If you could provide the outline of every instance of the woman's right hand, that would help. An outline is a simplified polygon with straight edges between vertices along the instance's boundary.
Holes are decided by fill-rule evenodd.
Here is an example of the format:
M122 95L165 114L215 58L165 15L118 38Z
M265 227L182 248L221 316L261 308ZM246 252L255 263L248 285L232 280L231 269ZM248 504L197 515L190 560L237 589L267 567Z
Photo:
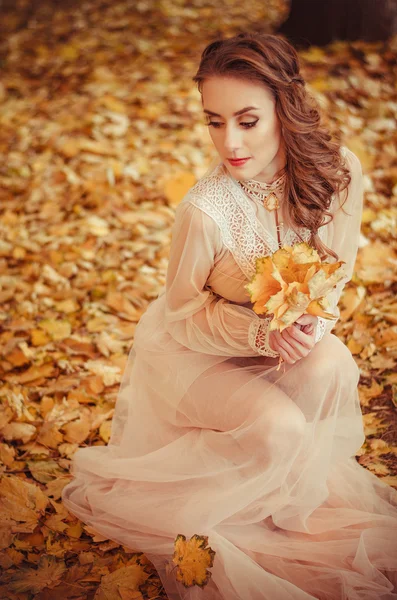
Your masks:
M313 324L313 331L309 334L304 333L301 329L299 324L295 325L294 324L285 329L282 333L276 329L269 332L269 345L271 349L279 353L281 357L286 363L293 364L302 358L304 358L310 351L314 344L314 333L315 329ZM308 317L315 322L317 318L310 315Z

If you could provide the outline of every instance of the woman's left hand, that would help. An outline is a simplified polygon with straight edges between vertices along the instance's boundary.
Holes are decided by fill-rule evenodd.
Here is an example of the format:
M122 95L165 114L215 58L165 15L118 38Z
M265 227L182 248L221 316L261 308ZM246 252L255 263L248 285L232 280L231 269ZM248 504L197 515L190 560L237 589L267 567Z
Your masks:
M293 364L297 361L307 356L315 343L315 336L318 318L315 316L307 314L303 314L290 326L285 329L281 332L275 330L274 335L276 340L283 350L283 359L288 363Z

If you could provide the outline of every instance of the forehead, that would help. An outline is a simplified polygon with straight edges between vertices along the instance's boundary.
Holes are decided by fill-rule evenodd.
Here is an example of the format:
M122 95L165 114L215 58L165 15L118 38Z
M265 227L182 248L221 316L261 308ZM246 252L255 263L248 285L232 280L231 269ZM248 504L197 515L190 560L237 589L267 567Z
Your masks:
M274 105L274 98L269 88L264 84L238 78L214 76L204 80L202 87L202 100L203 108L224 115L232 114L242 108L253 105L267 109Z

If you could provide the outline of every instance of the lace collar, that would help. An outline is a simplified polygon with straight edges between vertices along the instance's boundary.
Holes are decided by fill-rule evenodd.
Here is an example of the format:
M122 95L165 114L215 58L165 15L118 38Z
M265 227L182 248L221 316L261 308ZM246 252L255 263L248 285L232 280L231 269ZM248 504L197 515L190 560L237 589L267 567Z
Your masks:
M236 180L241 186L253 191L258 192L262 191L266 193L275 192L280 190L284 188L287 176L287 172L285 167L280 175L280 176L271 183L262 182L253 179L245 180Z
M278 198L282 197L287 176L286 168L283 170L279 177L270 184L252 179L246 180L239 180L234 178L222 161L218 166L216 170L233 183L234 187L239 189L248 199L253 201L263 207L264 199L272 193L272 192L276 194Z
M263 209L263 204L261 200L255 201L251 196L247 194L223 163L219 163L217 167L211 174L218 178L234 196L245 214L247 215L254 229L261 238L266 241L269 247L273 248L273 252L279 248L278 240L266 228L257 217L255 210L254 205L259 204ZM287 243L291 235L296 235L294 229L287 224L283 224L282 231L279 232L282 236L282 243ZM266 186L273 186L279 181L277 180L271 184L262 184ZM305 235L308 231L300 228L301 234ZM284 174L281 175L279 179L283 178Z
M240 186L247 196L266 208L266 210L271 211L278 208L283 197L287 174L285 167L281 175L271 183L261 182L253 179L245 180L236 180L236 183Z

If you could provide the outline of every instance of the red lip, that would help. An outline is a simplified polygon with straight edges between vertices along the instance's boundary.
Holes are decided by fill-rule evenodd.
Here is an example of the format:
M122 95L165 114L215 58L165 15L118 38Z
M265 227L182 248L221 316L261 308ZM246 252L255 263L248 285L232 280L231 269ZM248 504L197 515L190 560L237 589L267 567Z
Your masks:
M232 166L238 166L242 165L250 159L250 157L242 159L227 159Z

